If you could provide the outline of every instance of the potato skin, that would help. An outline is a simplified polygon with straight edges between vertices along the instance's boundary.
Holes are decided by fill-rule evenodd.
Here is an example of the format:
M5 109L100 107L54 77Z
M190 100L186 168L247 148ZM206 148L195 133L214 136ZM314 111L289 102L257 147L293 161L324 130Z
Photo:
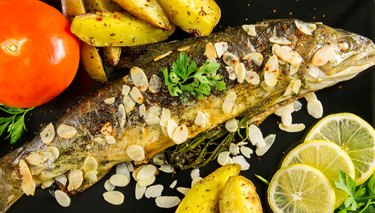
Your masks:
M221 16L221 11L219 7L214 0L157 0L163 9L170 21L183 30L195 36L206 36L210 34L219 21Z
M257 193L254 185L251 181L246 178L242 176L233 176L228 179L220 195L219 202L220 213L262 213L262 207L261 202Z
M114 12L98 12L96 13L82 14L74 18L71 25L71 31L79 38L83 41L93 46L101 47L108 46L129 46L153 43L165 40L173 33L174 29L170 30L164 30L153 27L153 26L126 13Z
M61 0L62 12L64 15L68 20L72 21L75 16L77 15L86 13L86 10L84 0Z
M108 12L121 11L122 9L122 8L111 0L85 0L85 4L87 9L89 12L100 11L110 11Z
M92 79L102 82L106 82L107 80L106 74L103 65L99 52L97 48L93 46L91 46L85 43L81 43L80 47L80 51L81 63L83 67Z
M182 201L177 208L176 213L190 213L194 212L205 213L212 213L219 212L219 205L218 207L219 196L225 184L230 176L238 175L240 171L240 166L237 164L230 164L219 168L196 184L189 190Z
M145 21L158 28L169 30L173 29L166 15L157 0L114 0L114 2L115 2L128 12L133 15Z

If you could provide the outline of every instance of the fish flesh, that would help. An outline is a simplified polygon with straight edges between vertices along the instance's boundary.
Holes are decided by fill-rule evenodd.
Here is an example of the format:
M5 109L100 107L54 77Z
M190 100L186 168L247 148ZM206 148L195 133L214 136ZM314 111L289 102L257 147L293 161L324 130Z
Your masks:
M202 133L212 130L232 118L245 115L251 118L250 123L260 122L279 108L307 94L351 78L375 64L375 46L371 40L356 34L329 27L320 23L307 23L293 19L280 19L260 22L256 24L233 27L206 37L188 39L163 43L124 48L125 55L116 67L109 67L116 73L130 73L105 86L87 97L57 120L43 127L32 141L2 157L0 161L0 211L4 212L24 194L33 195L36 187L44 183L53 181L55 177L63 175L68 176L68 184L58 186L72 196L94 184L120 162L133 161L139 163L146 162L156 154L176 144L181 143ZM227 86L224 91L211 91L210 95L199 99L191 95L187 101L182 101L179 97L171 96L166 86L162 70L168 67L181 56L183 51L200 66L207 61L216 61L221 65L214 75L220 75ZM300 86L290 91L290 84L300 81Z

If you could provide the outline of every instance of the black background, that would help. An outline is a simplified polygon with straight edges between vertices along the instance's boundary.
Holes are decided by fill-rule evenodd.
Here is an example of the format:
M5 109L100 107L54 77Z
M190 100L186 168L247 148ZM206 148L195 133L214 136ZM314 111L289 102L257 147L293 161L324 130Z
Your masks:
M368 0L247 0L216 0L222 11L222 18L215 30L219 30L224 27L256 22L264 19L279 18L297 18L307 21L321 21L325 24L357 33L374 39L375 21L373 1ZM60 207L47 190L38 189L34 197L23 196L8 212L72 212L123 212L174 212L175 209L162 209L155 206L154 199L147 199L135 200L134 192L135 184L133 180L126 188L116 188L125 194L125 203L119 206L110 205L103 200L102 195L105 190L103 186L105 180L109 178L110 173L101 181L80 195L72 199L71 207L66 208ZM322 102L324 109L324 115L340 112L351 112L360 116L374 126L375 122L375 90L373 85L375 77L374 68L370 69L347 82L341 83L317 93L318 98ZM261 198L265 213L270 211L266 202L266 186L255 178L254 174L259 174L267 179L271 178L278 166L284 153L289 149L299 143L305 132L295 133L286 133L277 128L278 117L271 115L260 127L264 135L273 133L277 134L276 141L269 151L262 157L253 156L250 160L250 170L240 173L253 181ZM80 70L71 86L62 94L51 102L34 110L27 119L27 124L29 131L22 141L25 142L29 140L42 124L56 119L71 106L78 101L81 96L100 86L88 78L86 74ZM175 175L161 173L157 178L156 182L164 185L163 195L182 195L175 190L168 187L174 180L178 180L177 186L190 187L190 171L180 171ZM303 109L293 114L293 122L303 122L308 129L318 121L307 114L305 101L301 100L304 104ZM201 176L205 176L219 166L215 161L201 170ZM0 149L1 155L18 146L10 146L8 141L3 139ZM172 38L181 38L189 36L179 30ZM59 9L59 3L55 0L46 1Z

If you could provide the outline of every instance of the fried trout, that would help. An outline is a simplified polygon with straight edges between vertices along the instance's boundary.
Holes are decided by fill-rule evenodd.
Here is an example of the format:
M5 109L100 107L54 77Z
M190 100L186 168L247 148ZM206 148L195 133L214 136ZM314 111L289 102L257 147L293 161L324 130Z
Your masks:
M300 20L265 20L257 24L230 28L206 37L135 47L124 48L125 55L117 66L111 68L115 71L129 74L107 85L82 101L66 113L58 120L43 127L32 141L2 157L0 164L0 211L5 212L22 194L33 195L36 187L44 183L53 181L56 176L64 175L68 176L68 184L59 186L69 194L76 194L91 186L106 174L117 163L128 161L146 162L156 154L172 146L183 142L215 128L232 118L245 115L251 117L250 122L260 122L279 108L309 93L351 78L375 64L375 46L372 41L359 35L326 26L320 23L305 23ZM208 63L218 63L218 69L208 74L201 74L207 79L217 79L224 83L220 89L212 89L201 96L189 92L182 93L176 92L175 87L169 88L166 84L182 78L170 73L163 74L162 70L174 70L174 61L181 59L182 52L195 63L198 70ZM198 77L190 78L189 83L195 83Z

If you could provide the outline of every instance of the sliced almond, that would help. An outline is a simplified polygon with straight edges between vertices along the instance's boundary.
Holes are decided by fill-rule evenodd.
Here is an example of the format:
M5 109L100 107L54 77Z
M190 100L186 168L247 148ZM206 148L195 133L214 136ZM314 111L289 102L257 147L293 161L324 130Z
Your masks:
M276 138L276 135L275 134L271 134L269 135L264 138L265 142L265 146L261 148L257 147L256 151L255 152L257 156L263 156L270 148L273 144Z
M130 92L131 93L129 93L132 98L136 103L141 104L144 102L144 98L142 94L138 88L137 87L133 87Z
M139 145L129 145L126 150L126 154L128 155L131 160L136 161L141 161L145 159L145 153L143 147Z
M227 114L232 112L234 106L236 101L237 96L236 92L232 91L230 91L227 96L226 96L222 105L222 108L223 112Z
M238 129L238 121L234 118L233 118L229 120L225 123L225 127L227 131L228 130L230 132L236 132Z
M131 78L134 84L138 89L140 91L145 91L148 89L149 85L148 80L146 75L142 69L138 67L133 67L130 71Z
M230 66L227 66L225 67L227 71L229 76L227 77L231 80L235 80L237 79L237 75L235 71L234 72L234 67Z
M154 58L154 62L158 61L172 54L173 52L172 51L168 51L168 52L162 54Z
M228 49L228 43L226 42L218 42L214 44L214 45L216 52L218 58L221 58L225 51L226 52Z
M246 70L245 65L242 63L237 63L234 68L235 71L237 75L237 79L238 83L243 83L244 79L245 81L245 76Z
M173 133L172 138L172 139L176 144L180 144L186 141L188 137L188 129L186 125L181 125L177 127Z
M289 71L290 75L294 75L295 74L299 71L300 65L301 64L291 64L290 67Z
M136 102L132 99L130 95L126 95L124 98L123 102L124 104L126 113L127 113L131 112L134 108L136 104Z
M173 166L172 165L168 165L164 164L165 165L161 165L159 169L161 171L165 173L174 173L174 171L175 171Z
M153 176L147 179L142 180L138 180L137 184L138 183L141 187L142 186L146 187L151 185L155 182L156 178L157 177Z
M111 98L106 98L104 101L104 103L110 105L115 103L115 97L109 97Z
M160 77L156 75L152 75L149 82L149 91L152 93L158 93L160 90L162 86L162 81Z
M181 201L179 197L175 196L160 196L155 199L155 201L156 205L161 208L172 208L177 206Z
M269 38L269 41L276 44L285 45L290 45L291 43L291 41L290 41L284 37L279 37L273 36Z
M125 125L126 119L126 112L125 108L123 104L119 104L118 108L119 118L119 124L122 129Z
M59 175L55 177L55 181L58 182L64 186L66 186L68 180L66 176L64 174L60 174L62 175Z
M123 85L121 93L123 96L127 96L129 93L131 89L128 85Z
M292 91L296 94L298 94L300 90L302 84L301 80L297 79L298 80L295 80L292 86Z
M99 172L95 171L89 171L84 174L84 179L88 181L93 183L97 182L98 178L97 177L97 173Z
M235 66L238 62L239 64L239 60L238 57L231 53L227 51L223 54L223 56L222 57L225 64L229 66Z
M318 100L316 94L314 92L310 92L310 93L305 94L304 98L305 98L307 102L312 102L310 101Z
M139 114L142 118L143 117L146 115L146 108L144 104L141 104L139 107Z
M69 139L73 137L77 134L77 130L73 127L68 125L62 124L58 127L57 132L57 134L61 137L65 139Z
M206 114L201 111L198 111L197 115L194 121L194 124L198 126L205 127L208 121L208 119L206 115Z
M223 166L229 163L230 161L230 152L228 151L224 151L220 153L219 154L217 158L217 162L219 163L219 165Z
M170 138L172 138L175 131L178 126L176 122L173 119L169 119L171 120L168 120L167 125L167 133Z
M334 59L335 51L333 45L324 45L316 52L312 58L311 63L316 66L322 66L329 62L330 61Z
M49 179L51 180L44 181L42 182L41 187L42 189L46 189L52 186L52 184L56 181L53 179Z
M94 157L90 156L88 157L86 157L84 161L83 166L82 168L84 172L93 171L97 170L98 168L98 163L96 159Z
M170 185L169 187L172 189L176 187L177 183L177 180L174 180Z
M127 176L130 177L130 172L128 168L126 163L120 163L116 165L116 174L122 174Z
M251 155L253 152L254 151L250 148L245 146L241 146L240 149L241 154L245 157L249 159L250 157L251 159Z
M190 49L190 46L184 46L177 49L177 50L181 52L182 52L186 51Z
M204 55L209 59L212 60L216 59L217 57L216 51L214 45L210 42L206 44Z
M196 177L192 179L191 186L192 187L199 182L202 181L203 178L201 177Z
M110 181L110 179L109 179L107 180L106 180L104 184L104 189L105 187L106 191L112 191L116 188L115 187Z
M106 145L106 140L103 138L97 137L93 139L95 142L101 145Z
M41 152L33 152L29 154L26 158L27 162L28 162L32 165L35 166L39 166L43 164L44 164L44 163L47 159L47 157Z
M234 156L239 154L240 152L239 146L237 144L233 143L231 143L229 147L229 153L230 151L231 155L235 155Z
M238 164L241 166L241 171L245 171L249 169L250 167L250 165L244 157L245 156L239 155L232 158L233 163Z
M119 187L123 187L127 186L130 182L130 177L122 174L115 174L110 177L110 183L115 186Z
M253 36L257 36L256 27L256 25L242 25L242 28L246 31L248 35Z
M68 188L67 186L68 191L72 191L77 189L82 185L83 179L83 174L82 170L74 169L72 171L71 169L68 175L68 179L69 181Z
M59 205L63 206L61 207L66 207L70 206L71 200L69 196L64 192L60 190L56 190L54 193L54 196Z
M118 191L108 191L104 193L103 192L103 196L104 200L113 205L121 205L124 201L124 197L123 193L122 193Z
M308 113L312 116L317 119L322 117L323 113L323 107L320 101L316 99L315 100L309 101L308 100L307 107Z
M307 23L297 20L295 20L296 27L302 32L307 35L312 35L312 34L316 29L316 24L312 23Z
M286 126L282 123L280 123L279 126L280 129L284 131L293 133L294 132L300 132L304 130L305 129L305 125L301 123L293 124Z
M166 127L169 120L170 120L171 114L170 110L166 108L163 108L161 113L160 120L160 124L163 128L164 126Z
M55 136L55 132L54 127L52 123L49 123L43 130L40 134L42 142L47 145L49 145L53 140Z
M295 112L296 112L302 109L302 105L303 106L301 102L297 100L293 102L293 107Z
M113 136L109 135L105 135L105 139L108 144L115 144L116 142L116 140Z
M273 87L277 84L279 75L279 68L278 59L276 55L274 55L270 57L266 63L264 69L264 76L265 82L268 86Z
M177 187L177 189L176 187L177 191L184 195L186 195L189 190L190 190L190 188L184 187Z
M21 186L23 191L26 195L34 195L36 186L35 181L34 181L30 170L26 162L22 159L20 159L19 162L19 170L22 177L22 182Z
M164 186L160 184L156 184L158 185L154 185L147 188L145 192L145 197L148 198L156 198L160 196L161 196L162 192L164 188Z
M151 164L149 164L142 166L138 171L137 175L136 173L136 178L138 181L141 180L145 180L150 178L155 175L157 171L157 167Z
M292 114L290 113L294 112L293 104L289 104L287 105L286 105L282 107L281 107L275 111L275 114L281 117L282 116L286 114Z
M57 159L59 157L60 153L58 148L54 146L49 146L48 148L47 146L46 152L47 152L51 153L53 157L53 161Z
M194 168L196 169L192 169L192 172L191 170L190 175L191 179L193 179L197 177L200 177L200 172L199 168Z
M160 119L157 117L152 117L154 118L149 118L145 119L146 124L149 125L159 125L160 123Z
M245 74L245 80L249 83L253 85L258 85L260 82L260 78L258 74L256 72L252 71L246 71Z
M249 127L249 139L252 144L258 147L262 147L266 145L265 144L262 132L261 131L256 125L252 124Z
M135 196L137 200L141 199L143 196L147 188L146 186L140 186L137 182L135 189Z
M260 66L262 65L264 59L262 54L261 53L253 52L255 53L250 53L243 57L243 60L249 60L255 64L255 65Z

